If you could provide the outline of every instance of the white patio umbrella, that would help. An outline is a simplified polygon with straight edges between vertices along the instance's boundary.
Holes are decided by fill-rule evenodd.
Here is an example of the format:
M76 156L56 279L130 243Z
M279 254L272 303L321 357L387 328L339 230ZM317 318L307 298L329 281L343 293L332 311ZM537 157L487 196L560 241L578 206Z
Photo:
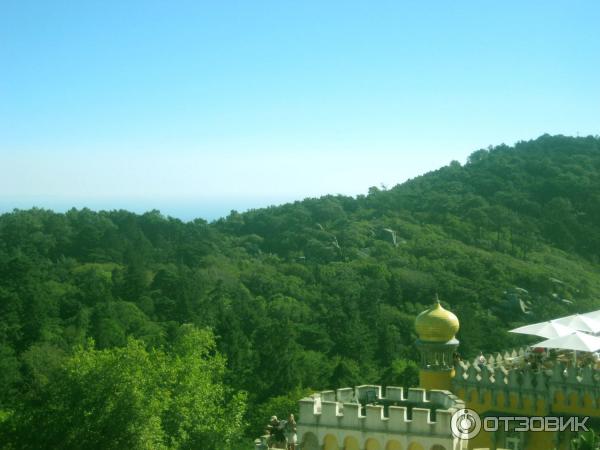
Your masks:
M535 347L550 348L559 349L563 349L588 352L595 352L600 350L600 338L583 332L576 331L569 335L545 340L532 346Z
M547 338L547 339L570 335L576 330L573 329L554 321L546 321L548 322L543 322L527 325L510 330L508 331L514 333L532 335Z
M557 319L554 320L554 322L561 324L576 330L585 332L590 333L596 333L600 332L600 320L595 320L587 316L578 314L572 315Z
M594 311L582 314L580 315L588 318L589 318L596 321L600 321L600 310L596 310L598 311Z
M595 352L600 350L600 338L583 332L577 331L570 335L554 338L535 344L536 347L560 349L572 350L573 352L574 363L576 366L577 360L577 351L590 352Z

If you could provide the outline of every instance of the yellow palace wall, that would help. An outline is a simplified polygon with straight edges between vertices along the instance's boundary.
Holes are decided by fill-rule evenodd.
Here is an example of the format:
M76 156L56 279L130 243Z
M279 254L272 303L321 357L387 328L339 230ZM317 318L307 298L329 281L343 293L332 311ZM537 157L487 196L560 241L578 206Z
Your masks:
M577 393L571 393L568 402L563 392L559 391L555 393L552 404L548 406L546 398L535 398L531 396L524 397L520 405L517 393L508 393L509 397L508 402L504 397L507 393L497 393L496 400L492 402L492 391L483 389L479 390L475 388L467 389L455 389L455 394L465 401L466 407L475 411L482 417L487 413L502 414L513 416L537 416L558 415L599 417L600 411L594 405L593 396L585 392L580 402ZM563 436L559 440L556 432L528 432L524 448L534 450L570 449L568 436ZM481 431L477 437L469 441L469 448L494 448L493 433Z

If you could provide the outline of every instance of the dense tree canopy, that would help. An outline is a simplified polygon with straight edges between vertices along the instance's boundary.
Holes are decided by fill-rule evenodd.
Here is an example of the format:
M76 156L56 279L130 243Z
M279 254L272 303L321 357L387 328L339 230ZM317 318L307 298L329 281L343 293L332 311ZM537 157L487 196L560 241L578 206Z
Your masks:
M130 337L124 346L101 350L94 348L93 341L88 342L86 348L78 347L37 381L25 395L19 408L6 418L0 432L4 448L123 449L185 449L200 448L221 450L236 442L242 428L245 403L244 395L233 395L222 381L225 367L223 358L214 354L214 341L211 333L185 325L178 329L172 345L167 350L146 350L143 342Z
M544 136L509 147L504 145L474 152L463 167L457 162L388 190L372 188L365 197L328 196L229 216L210 224L200 219L186 223L153 211L140 215L124 211L69 210L65 215L37 208L0 215L0 419L2 432L12 440L29 438L30 447L58 442L65 448L97 442L108 448L121 445L187 448L202 439L207 449L217 436L234 441L248 422L247 436L257 436L270 408L285 409L308 390L366 383L415 384L414 317L431 303L435 291L461 320L460 351L464 356L504 348L518 342L507 330L522 323L600 307L600 139ZM41 436L28 436L35 422L54 431ZM200 396L210 386L216 396ZM242 416L245 392L248 404L246 415ZM204 410L216 413L211 422ZM187 348L186 339L199 340Z

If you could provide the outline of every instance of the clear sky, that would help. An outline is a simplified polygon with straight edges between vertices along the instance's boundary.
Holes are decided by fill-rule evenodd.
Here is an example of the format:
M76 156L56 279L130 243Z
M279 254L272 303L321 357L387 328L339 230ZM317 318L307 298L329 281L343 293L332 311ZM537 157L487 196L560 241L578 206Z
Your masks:
M365 194L369 186L393 185L456 160L463 162L472 151L491 145L533 138L543 134L600 135L600 1L487 1L243 1L57 1L0 0L0 210L37 205L59 209L71 207L125 208L137 211L154 208L187 219L200 215L211 219L229 211L332 193Z

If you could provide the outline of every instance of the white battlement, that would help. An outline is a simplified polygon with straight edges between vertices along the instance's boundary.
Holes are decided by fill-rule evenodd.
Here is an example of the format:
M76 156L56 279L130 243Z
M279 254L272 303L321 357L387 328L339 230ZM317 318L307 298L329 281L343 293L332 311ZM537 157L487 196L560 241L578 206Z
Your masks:
M574 367L558 361L553 361L549 364L536 367L520 364L514 364L515 359L523 358L525 353L523 349L509 353L499 354L485 358L486 362L482 364L478 363L461 362L456 365L456 374L453 380L453 389L456 393L464 389L465 398L471 398L469 392L473 392L481 398L487 393L491 393L492 404L496 405L499 394L503 394L502 406L508 406L509 400L509 394L516 394L518 405L522 404L525 398L546 398L548 407L552 404L558 392L567 404L574 395L577 404L582 404L585 396L591 397L594 408L600 408L600 371L589 365L581 367Z
M464 408L464 402L448 391L425 390L413 388L407 390L397 387L387 387L383 397L381 386L367 385L356 387L321 392L300 400L300 414L299 425L307 427L314 426L332 428L361 430L368 432L448 436L452 414L459 409Z

